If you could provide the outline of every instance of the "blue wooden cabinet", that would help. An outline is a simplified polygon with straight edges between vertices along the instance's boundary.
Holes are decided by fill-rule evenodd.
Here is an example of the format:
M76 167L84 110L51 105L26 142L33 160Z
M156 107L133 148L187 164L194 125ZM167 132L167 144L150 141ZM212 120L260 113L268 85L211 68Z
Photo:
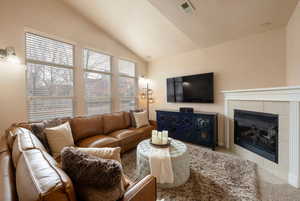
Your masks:
M206 113L200 112L188 113L173 111L169 111L157 110L157 129L160 131L165 130L169 130L169 136L176 139L194 144L206 146L211 148L214 150L217 145L218 129L217 131L218 125L218 113Z

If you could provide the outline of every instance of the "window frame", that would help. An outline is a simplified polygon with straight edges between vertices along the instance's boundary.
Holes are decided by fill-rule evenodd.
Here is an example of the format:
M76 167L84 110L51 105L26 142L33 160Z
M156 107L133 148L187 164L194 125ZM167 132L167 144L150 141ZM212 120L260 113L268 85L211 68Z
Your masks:
M137 62L126 58L119 57L118 59L117 66L118 82L118 89L119 91L119 86L120 78L122 77L134 79L134 86L135 96L133 97L127 97L130 98L134 98L135 102L135 107L134 109L138 108L139 104L138 99L138 81ZM127 74L120 72L119 65L121 60L133 63L134 65L134 76L131 76ZM122 100L121 101L122 97L123 96L119 95L119 110L122 111L124 110L121 108Z
M26 68L25 71L25 77L26 95L27 113L27 117L29 121L38 121L30 118L30 112L29 108L31 100L39 100L64 99L68 99L72 101L72 117L74 117L75 113L75 87L76 89L75 74L76 70L75 65L76 67L75 62L76 44L63 39L59 39L58 40L56 36L50 36L49 34L39 33L41 32L36 32L32 30L27 30L25 29L24 33L24 37L25 63ZM72 95L74 96L29 96L28 90L27 85L28 87L28 66L27 68L28 63L42 65L44 65L61 69L67 69L72 70L73 84L72 91ZM30 34L34 35L48 39L59 42L68 44L72 46L72 57L73 65L66 65L53 63L49 62L45 62L28 58L27 57L27 38L26 34ZM49 118L52 119L54 118Z
M89 114L88 112L88 108L86 90L85 73L92 73L99 74L110 75L110 113L113 112L113 98L112 94L113 74L113 56L109 54L102 51L97 50L93 48L85 47L83 47L82 50L81 59L82 57L82 66L83 72L82 74L84 82L84 104L85 114L88 115L97 115L97 114ZM85 69L84 56L84 51L86 50L91 51L96 53L104 55L109 56L110 60L110 70L109 72L105 71L101 71L93 70L86 68Z

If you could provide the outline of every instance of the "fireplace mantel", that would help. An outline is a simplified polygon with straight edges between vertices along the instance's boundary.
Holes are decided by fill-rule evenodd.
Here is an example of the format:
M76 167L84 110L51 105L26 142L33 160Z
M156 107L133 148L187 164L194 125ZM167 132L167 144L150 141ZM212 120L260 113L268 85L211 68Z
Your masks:
M290 86L288 87L264 88L252 89L248 89L225 91L221 91L224 95L225 103L225 111L224 111L226 119L225 126L225 139L226 147L230 149L230 130L229 109L229 101L260 101L283 102L289 102L289 162L289 166L288 183L298 188L300 187L300 123L300 86Z

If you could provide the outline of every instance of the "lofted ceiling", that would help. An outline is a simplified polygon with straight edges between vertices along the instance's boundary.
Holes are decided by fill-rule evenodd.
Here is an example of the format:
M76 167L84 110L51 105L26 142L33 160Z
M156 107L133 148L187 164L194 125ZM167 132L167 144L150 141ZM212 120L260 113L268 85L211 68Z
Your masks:
M101 28L125 45L134 52L146 60L151 60L184 52L199 48L204 48L216 45L227 41L241 38L251 34L258 33L284 26L286 25L293 11L297 4L298 0L190 0L195 9L193 13L186 13L180 9L180 4L185 0L63 0L93 23Z

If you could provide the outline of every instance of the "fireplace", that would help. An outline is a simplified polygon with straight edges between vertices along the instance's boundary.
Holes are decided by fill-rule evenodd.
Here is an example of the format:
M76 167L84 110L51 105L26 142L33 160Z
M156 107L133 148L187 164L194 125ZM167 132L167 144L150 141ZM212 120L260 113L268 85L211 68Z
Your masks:
M234 143L265 158L278 164L278 115L266 113L256 112L241 110L234 110Z

